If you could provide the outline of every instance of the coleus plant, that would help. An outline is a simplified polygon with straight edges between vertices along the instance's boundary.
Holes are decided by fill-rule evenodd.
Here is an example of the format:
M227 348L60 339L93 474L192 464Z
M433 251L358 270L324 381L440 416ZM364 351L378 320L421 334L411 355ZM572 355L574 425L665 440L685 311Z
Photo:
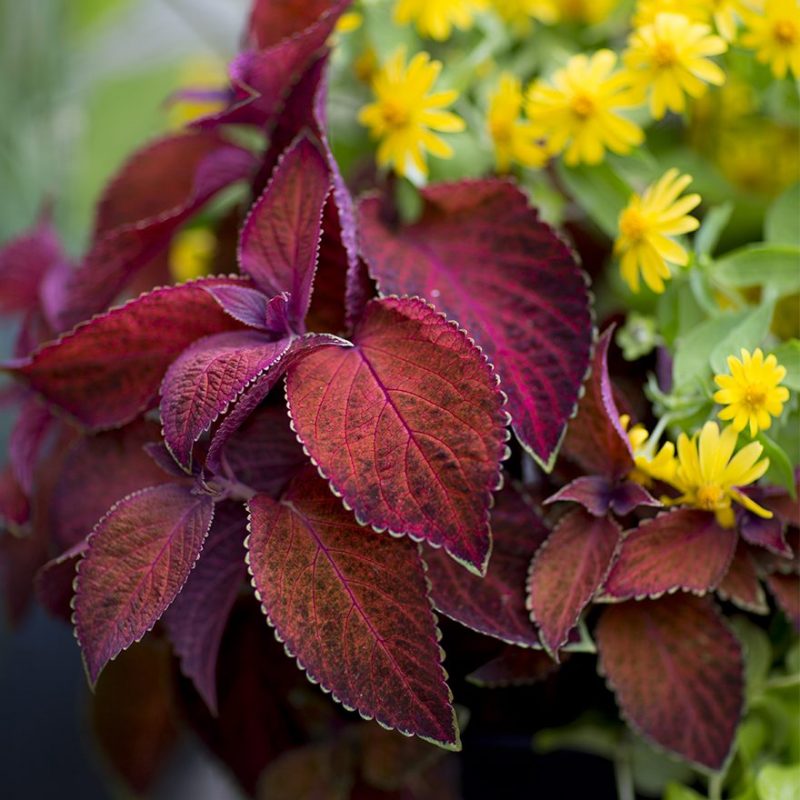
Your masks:
M538 215L511 180L489 179L433 184L420 191L421 211L414 220L401 219L387 184L354 201L328 144L325 111L328 37L348 2L255 3L243 51L234 63L223 110L140 150L111 182L101 200L90 250L75 268L65 262L51 228L41 226L3 251L2 272L26 284L6 310L25 313L24 342L4 369L18 378L26 402L12 452L14 490L2 513L35 543L25 555L47 608L73 621L90 680L161 621L182 668L212 713L225 714L216 670L242 586L248 580L275 635L309 678L349 709L398 731L457 750L460 736L434 611L506 646L471 677L480 684L507 685L546 677L569 652L597 649L599 665L626 719L652 741L707 769L721 769L730 750L743 704L741 647L714 605L713 592L756 614L766 609L760 578L787 609L798 577L783 530L796 519L785 494L756 488L773 521L740 513L737 530L722 530L710 511L660 508L662 499L634 479L636 462L607 367L612 329L595 340L586 280L571 249ZM238 181L252 190L233 257L219 259L226 274L150 289L109 309L110 304L164 279L164 253L173 235L215 195ZM558 472L546 484L558 489L540 509L502 461L512 456ZM253 127L269 136L260 150L233 143L231 125ZM27 498L40 510L31 520Z

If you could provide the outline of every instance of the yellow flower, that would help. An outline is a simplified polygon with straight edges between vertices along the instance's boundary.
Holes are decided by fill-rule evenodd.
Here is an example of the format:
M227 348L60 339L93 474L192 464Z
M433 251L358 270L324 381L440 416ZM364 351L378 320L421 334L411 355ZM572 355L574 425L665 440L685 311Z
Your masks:
M646 446L650 435L643 425L637 424L628 430L631 418L627 415L621 415L620 421L628 436L634 455L635 469L627 476L635 482L646 487L651 486L654 480L672 483L677 467L674 445L670 442L664 443L658 452L654 455L652 446Z
M735 39L739 20L743 19L748 9L748 2L744 0L705 0L705 4L709 18L713 21L718 33L729 43Z
M721 435L716 422L707 422L700 433L690 439L685 433L678 437L678 466L671 484L681 492L681 496L669 502L674 504L682 503L715 513L718 522L722 527L731 528L734 524L733 500L757 515L769 519L773 514L757 504L738 489L754 482L765 473L769 465L769 459L758 460L763 452L763 446L757 442L749 443L734 456L738 435L733 426L726 426Z
M745 14L747 30L741 37L741 41L744 46L756 50L756 59L761 62L770 64L773 75L777 78L784 78L789 70L800 80L800 4L795 0L766 0L762 11Z
M371 85L372 82L379 68L377 55L373 47L367 45L354 61L353 66L354 73L357 79L364 84Z
M426 52L417 53L406 66L405 47L400 47L373 79L372 86L376 101L363 107L359 114L359 121L370 129L372 137L381 140L376 157L380 166L392 166L399 175L407 175L411 167L422 175L427 175L427 166L423 153L424 149L437 157L448 158L452 156L452 147L430 131L457 132L464 130L465 125L460 117L444 109L456 100L459 92L452 90L429 93L441 70L441 62L431 60Z
M597 52L590 58L583 54L572 57L564 68L557 71L552 78L552 85L540 80L529 89L527 97L527 112L538 135L545 137L549 151L556 154L566 148L565 161L569 166L582 162L593 164L603 161L606 148L620 154L626 154L644 139L642 129L631 121L616 113L618 109L636 104L629 87L628 79L619 72L612 74L616 63L616 54L606 49Z
M631 23L635 29L653 23L658 15L664 13L676 13L685 15L695 22L703 22L708 20L708 10L705 6L708 0L639 0Z
M216 238L210 231L204 228L191 228L179 232L173 239L169 253L169 266L171 274L175 281L180 283L210 274L213 260L216 250Z
M363 23L363 15L360 13L353 10L342 15L337 22L334 29L336 34L346 34L354 31L360 28Z
M557 22L559 11L558 6L555 0L491 0L491 5L505 22L518 34L523 35L530 31L532 20L537 20L546 24Z
M485 0L397 0L394 10L394 22L403 26L413 20L420 35L440 41L448 40L454 26L462 30L467 30L472 27L474 12L485 7Z
M696 230L699 226L698 220L688 214L702 201L697 193L678 198L692 180L688 175L679 176L678 169L671 169L656 183L648 187L642 196L634 195L619 217L619 234L613 250L621 260L621 275L634 293L640 289L639 271L650 289L657 293L664 292L664 281L671 277L668 263L684 266L689 262L687 252L672 237Z
M581 23L594 24L605 20L618 5L620 0L562 0L559 4L559 13L562 19Z
M505 72L500 75L500 81L497 89L490 99L487 122L488 128L494 144L495 156L498 172L508 172L514 162L527 167L541 167L547 159L547 150L539 143L532 123L520 119L522 104L522 93L520 81L510 73Z
M732 420L732 427L738 432L749 426L751 436L755 436L758 431L768 429L771 425L771 418L780 416L784 404L789 398L789 390L779 385L786 375L786 369L778 364L775 355L770 355L765 359L761 349L757 348L752 355L742 347L740 360L731 354L727 360L730 375L715 375L715 382L721 389L714 394L714 401L726 407L718 413L721 420Z
M724 71L706 57L724 52L728 48L723 39L711 33L710 27L704 24L691 22L688 17L680 14L659 14L652 23L637 29L630 37L624 56L625 65L631 70L631 83L644 94L650 89L650 110L655 119L661 119L668 109L681 114L685 109L685 93L695 98L703 95L706 90L706 83L723 84L725 79Z

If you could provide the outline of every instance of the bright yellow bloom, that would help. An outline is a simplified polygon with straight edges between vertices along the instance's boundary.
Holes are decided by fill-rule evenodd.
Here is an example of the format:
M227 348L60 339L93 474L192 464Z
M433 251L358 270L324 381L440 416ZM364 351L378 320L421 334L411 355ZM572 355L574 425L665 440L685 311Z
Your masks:
M617 58L611 50L600 50L590 57L581 54L572 57L564 68L557 71L552 78L552 85L540 80L529 89L527 97L527 113L534 125L537 134L547 139L549 152L558 153L566 148L565 161L569 166L582 162L593 164L603 161L606 148L623 155L642 142L644 137L641 128L616 112L620 109L636 104L626 77L621 73L613 73Z
M363 23L363 15L360 13L353 10L342 15L337 22L334 31L339 34L346 34L354 31L360 28Z
M173 239L169 252L169 266L170 272L175 281L180 283L210 274L213 260L216 250L216 237L208 230L204 228L191 228L179 232Z
M657 453L653 454L653 447L647 445L650 434L642 424L636 424L629 430L630 419L629 415L621 415L620 421L628 436L634 456L635 467L628 477L635 482L646 487L651 486L654 480L671 483L677 469L677 463L674 445L670 442L664 443Z
M756 50L756 57L758 61L769 64L774 76L779 79L785 77L789 69L800 80L800 3L796 0L766 0L763 11L745 14L747 30L741 37L741 43L746 47Z
M713 21L717 31L728 43L735 39L739 21L743 19L748 9L753 4L743 0L704 0L709 19Z
M224 93L229 84L226 64L221 60L208 57L190 59L181 68L178 79L181 88L173 100L169 101L169 126L173 129L179 129L200 118L220 111L227 105Z
M682 503L715 513L718 522L722 527L731 528L735 522L732 501L739 503L750 511L764 518L771 519L772 513L757 504L738 489L754 482L764 474L769 466L769 459L758 460L763 452L763 446L757 442L749 443L734 456L738 435L733 426L728 426L720 433L716 422L707 422L700 433L690 439L685 433L678 437L678 466L671 484L682 493L672 504Z
M779 417L789 397L789 390L779 385L786 375L786 369L778 364L775 355L770 355L765 359L761 349L757 348L752 355L742 347L740 360L731 354L727 360L730 375L715 375L715 382L721 389L714 394L714 401L726 407L719 412L719 419L732 420L732 427L738 432L749 426L751 436L755 436L758 431L769 429L773 417Z
M413 21L420 35L440 41L448 40L454 26L462 30L469 30L472 26L475 12L485 7L485 0L397 0L394 10L394 21L401 26Z
M658 15L664 13L673 13L682 14L697 22L706 22L709 15L706 6L707 0L638 0L632 22L634 28L645 26L653 23Z
M431 131L456 132L464 130L464 121L456 115L443 109L456 101L459 92L452 90L429 93L441 70L441 62L431 60L426 52L417 53L406 66L405 48L400 47L373 79L372 86L376 101L363 107L359 114L359 121L370 129L372 137L381 140L377 154L378 165L393 167L398 174L407 175L410 168L415 168L423 177L428 172L423 149L440 158L452 157L452 147Z
M728 48L723 39L713 34L710 27L704 24L691 22L686 16L678 14L659 14L652 23L639 28L631 35L624 56L625 65L631 70L631 83L644 94L650 90L650 110L655 119L661 119L668 109L681 114L685 109L685 93L696 98L704 95L708 82L719 86L725 82L724 71L706 57L724 52Z
M523 35L529 32L533 19L549 25L557 20L559 13L558 4L553 0L491 0L491 5L505 22L518 34Z
M664 292L664 280L670 279L671 275L668 263L684 266L689 262L686 250L671 237L697 230L699 222L689 214L702 200L697 193L678 198L693 179L687 175L679 176L678 169L671 169L656 183L648 187L642 196L634 195L619 217L619 234L613 250L621 260L621 275L634 293L640 289L640 271L647 286L656 293Z
M618 5L620 0L562 0L559 4L559 12L562 19L581 23L594 24L605 20Z
M494 144L495 158L498 172L504 173L509 171L514 162L527 167L540 167L546 162L548 155L547 150L538 142L534 127L531 122L520 119L522 104L522 93L520 81L510 73L505 72L501 74L499 86L490 99L487 121L488 128Z

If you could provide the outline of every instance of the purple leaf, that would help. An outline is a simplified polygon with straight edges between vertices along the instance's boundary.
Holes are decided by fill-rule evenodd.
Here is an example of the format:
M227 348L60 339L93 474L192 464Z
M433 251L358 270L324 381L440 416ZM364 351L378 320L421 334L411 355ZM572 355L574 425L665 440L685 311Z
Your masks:
M796 632L800 632L800 576L788 574L773 573L766 576L766 582L770 592L793 626Z
M500 654L467 676L468 682L480 686L490 688L525 686L545 680L559 668L559 664L547 654L541 651L525 649L508 645Z
M767 614L769 610L756 568L749 551L749 547L743 542L739 541L734 557L726 574L717 588L717 594L722 598L728 600L744 610L759 614Z
M206 290L215 299L227 314L247 326L262 330L266 329L267 304L268 299L261 291L243 286L230 285L208 286Z
M551 464L567 422L577 404L580 387L589 366L592 330L586 281L568 248L528 205L524 194L507 181L491 179L430 186L421 192L425 207L418 223L402 227L391 226L383 217L379 198L368 198L359 205L360 248L382 294L421 295L466 329L496 366L506 393L515 432L521 443L545 465Z
M30 495L33 488L34 475L39 454L54 420L50 413L36 398L30 397L23 404L18 417L12 429L9 439L9 460L20 487L26 495Z
M73 587L77 564L84 554L87 546L85 541L81 541L56 558L51 560L41 567L35 578L35 586L38 599L44 608L55 617L66 622L70 622L72 612L71 603L74 593Z
M656 500L641 486L631 481L623 481L613 485L605 476L591 475L577 478L544 501L545 504L561 501L569 501L578 503L595 516L605 516L610 510L619 516L625 516L640 505L649 506L658 506L662 505Z
M777 515L770 519L766 519L747 511L743 511L738 515L739 521L739 534L749 543L766 549L780 556L791 557L792 552L786 541L784 532L785 524Z
M134 493L118 503L98 523L89 537L85 556L79 565L76 586L74 623L76 636L83 652L90 681L95 683L104 665L149 631L181 590L198 558L213 518L214 505L210 497L193 494L189 488L173 485L162 485Z

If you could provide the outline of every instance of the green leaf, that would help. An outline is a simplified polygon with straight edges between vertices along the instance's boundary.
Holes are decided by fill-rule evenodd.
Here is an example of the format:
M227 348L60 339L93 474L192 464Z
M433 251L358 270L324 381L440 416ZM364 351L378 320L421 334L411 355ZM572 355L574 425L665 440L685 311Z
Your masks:
M760 286L768 287L780 296L800 291L800 246L787 244L759 244L746 245L718 259L712 269L713 277L721 283L733 288Z
M689 787L676 783L670 783L667 787L662 800L705 800L704 796Z
M800 245L800 182L790 187L779 197L774 201L767 212L765 220L765 240L774 243Z
M696 298L694 290L687 278L677 278L668 285L666 291L658 297L656 312L658 323L658 328L668 344L673 344L677 338L685 334L694 328L704 320L706 315Z
M796 491L793 466L790 458L783 448L763 432L759 432L757 439L762 445L764 449L764 455L770 459L770 465L766 475L766 481L786 488L792 498L796 500Z
M725 314L708 320L692 328L685 335L681 335L676 341L673 374L676 387L681 387L707 375L711 355L718 343L724 339L750 316L749 311Z
M772 351L776 357L779 364L785 367L788 371L782 383L791 390L800 392L800 340L796 339L792 339L781 344Z
M597 165L580 165L576 167L567 167L560 161L557 168L559 176L575 200L588 214L593 221L612 239L616 238L618 231L618 221L619 215L629 201L633 191L630 185L612 169L608 162Z
M732 203L728 202L722 205L713 207L707 212L699 229L694 238L694 246L695 252L698 256L711 255L719 242L722 233L730 220L734 207Z
M774 303L767 302L746 313L738 324L717 340L711 352L710 359L711 367L715 373L727 373L727 356L734 354L738 355L742 347L751 351L756 347L760 345L768 333L774 310Z
M768 636L763 631L744 616L737 616L729 621L743 647L745 658L745 675L748 696L754 696L760 692L766 680L772 660L772 650Z
M761 769L756 779L756 783L759 800L800 800L800 765L785 766L774 764L769 764Z

